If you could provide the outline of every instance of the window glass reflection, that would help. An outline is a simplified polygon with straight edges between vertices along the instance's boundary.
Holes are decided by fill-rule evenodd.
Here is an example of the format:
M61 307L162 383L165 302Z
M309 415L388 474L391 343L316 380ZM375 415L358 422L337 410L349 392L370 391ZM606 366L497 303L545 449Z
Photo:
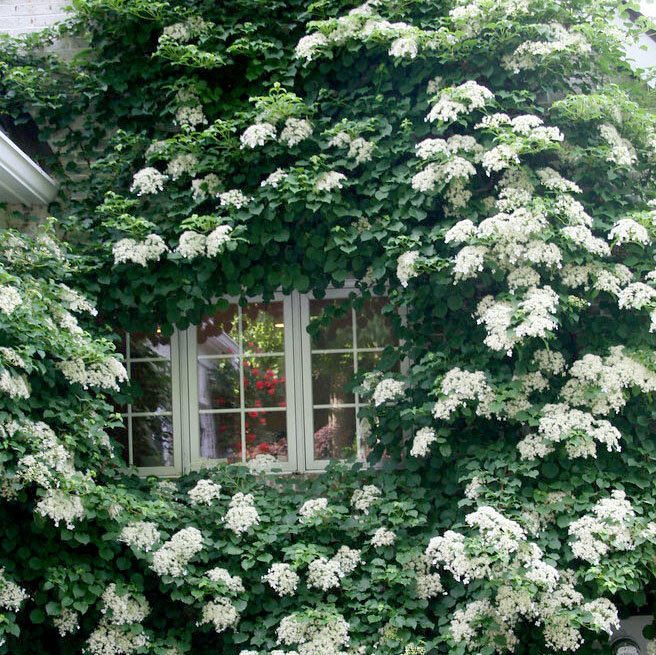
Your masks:
M355 408L341 408L337 409L314 409L314 459L344 459L357 456L356 437L356 425Z
M174 466L174 448L172 416L154 416L132 417L132 429L133 461L135 466L142 467Z

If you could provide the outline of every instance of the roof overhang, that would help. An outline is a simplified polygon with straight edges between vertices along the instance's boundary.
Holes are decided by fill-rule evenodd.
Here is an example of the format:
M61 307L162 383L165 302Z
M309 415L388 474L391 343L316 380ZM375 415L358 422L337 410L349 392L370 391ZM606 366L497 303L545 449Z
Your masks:
M53 200L56 194L57 187L53 179L7 137L4 133L0 131L0 202L21 203L26 205L47 204Z

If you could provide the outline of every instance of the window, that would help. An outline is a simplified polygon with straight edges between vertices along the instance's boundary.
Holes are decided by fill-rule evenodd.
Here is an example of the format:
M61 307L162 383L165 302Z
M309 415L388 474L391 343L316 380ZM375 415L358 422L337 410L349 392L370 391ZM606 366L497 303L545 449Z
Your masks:
M158 334L148 335L130 333L125 335L120 350L124 356L129 379L135 393L134 403L126 407L122 413L125 427L117 435L124 445L128 454L129 463L154 474L168 475L179 473L181 469L180 441L177 437L180 432L180 395L174 392L178 385L179 375L179 359L177 355L177 336L167 339Z
M247 462L263 452L275 456L282 471L321 470L329 460L365 456L358 430L357 414L363 400L355 393L345 390L355 373L370 370L393 338L391 320L380 311L387 301L375 298L365 302L361 309L352 309L348 300L350 289L333 290L322 300L295 293L285 296L280 294L267 304L256 298L241 308L233 298L225 309L205 318L200 325L175 333L171 341L156 336L128 335L124 349L130 378L139 396L127 409L125 437L131 462L145 473L175 475L208 461ZM312 337L306 330L310 320L321 314L328 305L347 307L331 324Z

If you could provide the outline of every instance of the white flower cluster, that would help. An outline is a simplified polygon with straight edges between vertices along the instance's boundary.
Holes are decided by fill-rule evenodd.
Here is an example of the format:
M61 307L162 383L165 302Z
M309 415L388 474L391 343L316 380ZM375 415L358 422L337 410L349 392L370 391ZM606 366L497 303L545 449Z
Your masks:
M177 109L175 122L183 126L195 127L199 125L203 125L208 123L206 116L205 116L200 102L193 104L186 104L182 105Z
M423 427L417 431L413 439L413 443L411 448L410 455L414 457L426 457L430 451L430 446L437 440L435 430L429 427Z
M245 590L241 577L231 575L225 568L217 567L206 572L206 576L213 582L221 582L231 593L243 593Z
M293 147L302 141L312 136L313 130L312 124L308 120L291 117L286 120L285 125L280 135L280 141L284 143L289 147Z
M77 313L82 312L86 312L94 316L97 315L97 311L91 302L81 294L65 285L66 284L59 284L60 292L60 297L62 302L67 305L70 310Z
M113 243L112 250L115 265L129 262L138 264L145 267L149 261L158 261L164 253L168 251L168 247L162 238L156 234L150 234L144 240L140 241L130 238L125 238Z
M605 241L595 236L587 226L583 225L564 226L561 230L562 234L574 243L595 256L606 257L610 255L610 248Z
M482 146L478 143L474 137L467 135L453 135L447 139L435 138L424 139L415 146L416 156L420 159L424 160L437 158L454 155L461 151L465 152L478 154L482 152Z
M635 520L635 512L624 491L614 490L609 498L604 498L594 505L592 512L571 523L568 529L569 535L574 538L570 545L575 556L595 565L612 550L633 550L635 546L633 525Z
M422 193L432 192L438 183L447 184L451 182L466 182L468 179L476 174L476 168L466 159L459 156L453 156L443 163L430 162L428 166L413 176L411 183L413 189Z
M548 285L542 288L532 287L525 292L523 299L518 300L516 307L506 301L496 301L490 296L484 297L477 307L478 323L485 325L487 333L484 343L493 350L505 351L508 356L512 355L513 348L526 337L536 337L545 338L558 327L555 316L559 303L559 297Z
M16 308L22 304L22 299L20 293L14 287L7 285L0 285L0 311L4 312L5 314L10 315L14 312Z
M49 517L54 523L58 527L60 522L64 522L69 530L74 529L74 522L83 519L85 515L85 511L80 497L76 495L57 489L48 489L40 501L36 505L35 512L44 517Z
M199 16L192 16L185 21L172 24L163 28L162 36L173 41L184 43L189 41L194 37L207 32L211 24L205 21ZM160 41L163 39L160 36Z
M161 576L181 577L186 574L186 565L203 547L202 533L194 527L187 527L177 532L159 549L154 553L151 568L156 573Z
M262 576L262 581L268 583L273 590L280 596L290 596L295 594L300 579L298 575L289 564L283 563L273 563L270 567L266 575Z
M648 230L642 225L630 218L624 218L615 223L608 236L608 240L619 246L626 242L638 243L642 245L648 245L651 241Z
M0 392L6 393L11 398L29 398L30 392L27 382L22 376L13 374L5 369L0 372Z
M232 531L239 535L249 530L251 527L259 524L259 514L254 505L254 499L252 494L244 494L238 491L232 498L229 504L229 508L223 520L227 529Z
M6 364L20 368L25 369L27 368L27 364L21 355L12 348L3 346L0 349L0 359Z
M60 636L64 637L75 632L79 629L79 616L77 612L66 607L62 607L59 615L52 617L52 621Z
M244 194L239 189L233 189L220 193L218 196L221 206L233 207L236 209L240 209L248 204L252 199Z
M325 498L309 499L303 504L299 510L299 521L302 523L309 523L319 519L319 520L325 517L328 507L328 500Z
M518 449L523 459L533 460L545 456L553 451L556 444L564 442L566 452L570 458L583 457L596 457L596 442L604 444L609 452L614 450L619 451L621 434L612 424L605 420L596 419L592 414L575 409L564 403L558 404L548 404L543 407L541 418L539 419L537 435L529 435L519 442Z
M423 553L408 562L406 568L413 572L416 589L416 594L418 598L427 599L433 598L445 592L441 580L439 573L431 573L430 570L432 563L431 559Z
M400 37L394 40L391 44L388 53L390 56L400 58L408 58L413 59L417 57L419 50L419 45L417 39L411 35L406 37Z
M359 489L354 490L351 499L351 504L355 510L367 514L372 506L381 499L382 494L380 489L374 485L366 485Z
M390 378L386 378L379 382L373 392L372 397L375 406L378 406L384 403L398 400L405 392L405 384L401 381Z
M268 472L278 464L278 461L275 456L267 453L258 454L247 462L247 467L250 474L256 475Z
M516 48L513 54L503 58L503 66L514 73L518 73L523 70L532 70L542 65L546 65L550 58L557 55L580 56L591 52L591 45L582 33L578 33L567 30L562 24L552 23L541 27L546 30L549 37L548 41L526 41Z
M585 355L572 364L569 372L570 378L561 390L561 395L569 404L587 407L591 413L598 415L608 415L611 411L619 412L627 402L626 391L636 387L644 393L656 392L656 374L641 363L626 355L622 346L617 346L610 349L610 354L605 358L592 354Z
M549 190L556 191L563 193L582 193L581 188L575 183L565 178L553 168L547 167L535 171L542 185Z
M472 602L454 612L450 627L453 640L472 648L491 647L499 653L519 643L513 628L529 619L537 626L542 626L547 644L556 650L575 650L582 641L580 626L606 631L618 621L614 606L603 598L584 604L582 595L575 590L572 583L573 576L566 572L560 572L544 561L542 551L536 544L528 542L521 526L490 507L484 506L466 517L466 522L478 531L470 539L452 530L432 539L425 554L434 564L442 566L458 580L468 584L473 580L486 579L498 588L493 599ZM537 587L537 591L527 588L528 583Z
M0 570L0 608L15 612L19 611L21 604L30 597L21 587L6 577L4 566Z
M343 181L347 179L344 174L334 171L328 171L320 174L317 178L314 185L314 190L317 192L322 192L324 191L329 192L335 189L343 189Z
M260 183L260 187L265 187L269 186L275 189L288 177L288 172L280 168L278 168Z
M370 540L371 545L376 548L384 547L393 545L396 539L396 534L392 531L384 527L379 527L374 533Z
M458 367L454 367L445 374L440 386L440 397L435 404L432 412L434 417L439 420L448 420L453 412L470 400L477 401L476 414L488 417L491 413L489 407L494 398L494 394L483 372L479 371L471 372L463 370Z
M648 305L652 305L656 296L656 290L646 284L639 282L635 282L622 289L618 295L618 305L620 309L641 309Z
M130 191L140 196L154 194L162 191L168 176L162 173L153 167L147 167L138 171L133 177Z
M325 47L329 42L325 35L318 32L302 37L299 41L295 49L295 56L300 59L304 59L308 62L311 61L317 55L321 48Z
M209 173L203 177L192 180L191 185L193 199L197 202L202 202L209 196L216 196L221 185L221 180L215 173Z
M410 279L417 276L418 272L416 266L421 254L417 251L410 251L401 254L398 258L397 263L397 269L396 274L403 288L407 288Z
M339 587L340 581L344 574L338 562L333 559L329 560L324 557L319 557L309 563L308 568L307 586L310 588L316 588L325 591L332 588Z
M160 533L156 525L151 522L137 521L129 524L123 527L119 535L118 540L126 544L130 547L149 552L160 539Z
M186 231L181 234L176 252L186 259L193 259L199 256L206 256L212 258L223 252L226 245L232 239L232 227L226 224L217 226L213 231L206 235L192 231Z
M34 424L38 431L38 439L32 439L31 444L34 449L32 453L25 454L18 460L16 478L27 483L34 483L46 489L60 486L61 482L72 477L75 472L72 455L66 447L59 443L53 431L45 423Z
M630 166L637 161L636 151L630 141L622 137L614 126L610 124L602 124L599 128L600 135L607 143L609 148L606 160L620 166Z
M212 623L216 632L220 633L231 627L235 627L239 621L240 615L228 598L220 597L214 601L208 603L203 607L201 619L196 625L201 625L207 623Z
M514 165L520 165L519 154L515 146L511 144L502 144L492 148L484 153L481 159L481 163L488 176L493 172L497 172L508 168Z
M349 625L341 615L321 611L321 615L309 617L297 613L284 617L277 628L277 634L278 642L287 646L298 644L297 651L298 655L342 655L349 644Z
M192 505L197 505L202 504L211 505L213 500L218 499L220 496L221 486L208 479L202 479L197 482L195 486L187 492Z
M494 99L494 94L487 88L478 84L472 79L460 85L443 89L438 93L437 101L432 107L425 120L431 122L437 121L450 122L457 120L460 115L482 108L489 102Z
M276 138L276 129L271 123L265 122L250 125L240 137L241 145L241 149L248 147L252 149L259 146L263 146L268 140L272 140Z
M106 615L109 622L115 625L123 625L133 623L141 623L150 612L150 608L145 598L131 593L127 591L119 594L115 583L111 583L105 590L102 595L103 606L101 612Z
M97 388L119 390L120 384L128 379L127 372L122 363L117 359L113 357L106 357L104 360L86 365L82 359L77 359L59 362L56 365L66 379L71 383L77 383L82 385L85 389L91 387Z
M167 171L166 171L172 180L177 180L184 174L192 175L195 171L198 165L198 160L196 156L190 153L181 153L168 162Z
M112 624L106 619L101 619L96 629L90 634L86 643L85 652L91 655L130 655L145 647L148 643L148 637L143 633L138 633L131 629L131 626L121 626Z

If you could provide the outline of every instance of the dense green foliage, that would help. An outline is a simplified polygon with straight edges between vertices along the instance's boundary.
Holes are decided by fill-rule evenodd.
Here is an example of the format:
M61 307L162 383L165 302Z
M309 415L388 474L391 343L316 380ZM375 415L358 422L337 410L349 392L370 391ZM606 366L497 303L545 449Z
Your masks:
M108 407L87 389L109 346L73 330L54 306L64 259L28 265L4 254L5 280L26 302L2 315L2 342L26 358L31 396L3 381L4 524L0 605L8 610L9 579L30 592L22 611L2 614L10 636L4 648L16 654L46 648L60 627L62 652L195 652L322 653L520 652L593 650L597 632L613 630L617 615L653 612L656 546L655 346L656 130L653 95L623 58L622 45L630 34L609 26L617 3L588 1L374 2L356 9L329 2L163 2L80 0L67 31L85 36L90 49L70 63L10 40L2 41L0 110L19 119L27 110L55 151L50 165L63 186L52 212L76 252L76 283L98 299L101 323L124 328L160 324L167 330L196 322L222 294L271 296L277 289L321 292L329 285L357 278L363 294L386 291L403 345L387 351L376 374L356 381L373 403L361 413L371 428L372 461L403 462L403 472L330 472L313 482L255 477L231 467L164 484L126 476L105 463L100 438ZM281 599L262 579L276 562L300 576L297 593ZM294 642L276 630L297 612L316 633L322 621L329 627L318 646L307 632ZM47 421L71 456L60 457L54 441L40 448L35 421ZM368 512L354 510L353 493L372 481L380 489ZM333 559L341 546L358 549L363 561L350 571ZM27 454L42 458L54 477L25 473ZM310 571L331 566L337 583L319 590ZM326 499L309 522L297 520L306 500ZM205 574L219 566L244 582L217 582ZM180 546L186 553L178 570L162 560ZM350 646L337 636L340 615L349 622ZM233 529L231 510L249 517L245 530ZM390 373L403 356L410 361L407 376ZM117 594L130 609L121 618ZM202 618L224 617L211 629ZM196 483L210 495L195 500Z

